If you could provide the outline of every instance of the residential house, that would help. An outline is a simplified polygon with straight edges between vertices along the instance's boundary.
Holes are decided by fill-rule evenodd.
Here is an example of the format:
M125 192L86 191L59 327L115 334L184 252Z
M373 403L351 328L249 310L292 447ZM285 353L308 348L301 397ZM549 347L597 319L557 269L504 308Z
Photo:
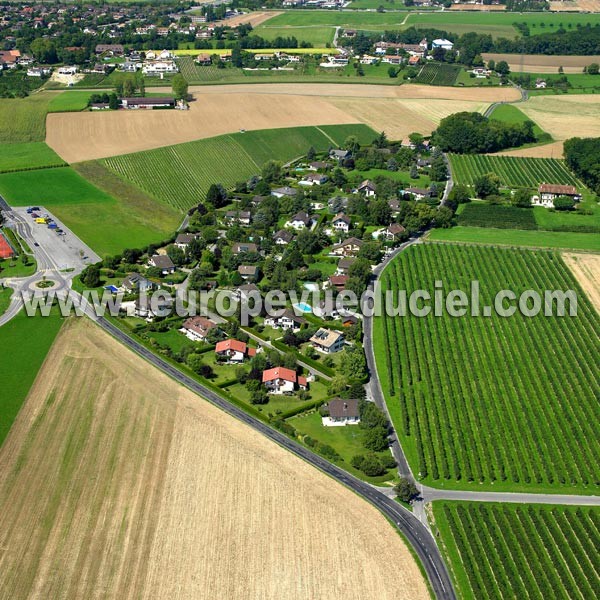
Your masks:
M376 194L376 186L373 182L369 180L365 180L358 186L357 191L363 194L367 197L374 197Z
M308 186L319 185L323 185L328 181L328 177L326 175L318 173L307 173L303 178L303 179L299 181L299 185Z
M338 263L335 275L348 275L349 270L352 264L355 262L356 258L352 257L346 257L340 259Z
M286 225L298 230L312 227L312 220L310 216L304 211L300 211L290 219L290 220Z
M310 163L308 168L313 171L325 170L329 170L331 168L331 164L327 162L321 161L314 161Z
M349 278L348 275L333 275L329 277L328 282L330 287L340 292L344 290L346 285Z
M258 267L254 265L240 265L238 268L238 272L244 281L251 282L256 281L258 274Z
M544 89L547 87L547 83L546 80L539 78L537 78L535 84L536 89Z
M171 274L175 272L176 268L170 257L166 255L155 255L150 258L149 262L150 266L155 268L160 269L162 275Z
M391 223L386 229L380 230L379 234L379 238L389 242L395 242L402 238L402 236L406 233L406 229L400 224L396 223Z
M255 243L251 242L237 242L232 247L232 254L236 255L244 253L254 253L258 252L258 247Z
M335 231L339 232L348 233L351 227L352 223L351 219L343 213L338 213L332 220L332 225Z
M173 298L166 298L162 297L156 298L151 298L147 296L140 296L134 301L133 315L151 322L157 315L163 317L168 315L171 311L173 302Z
M78 71L78 67L73 65L74 66L65 66L59 67L57 71L59 75L75 75Z
M226 340L220 341L216 344L215 351L216 357L226 358L229 363L242 363L245 359L256 355L256 348L251 348L244 342L233 339L228 339Z
M403 190L402 189L402 193L412 195L415 200L421 200L426 198L430 198L432 194L430 189L424 188L409 187Z
M153 290L156 286L156 284L144 277L138 273L131 273L122 280L121 287L126 293L145 293Z
M317 350L323 353L329 354L339 352L343 347L345 342L344 337L341 333L323 328L320 328L309 340L312 346Z
M51 72L51 68L41 67L31 67L27 69L27 76L32 77L40 77L48 76Z
M293 240L294 236L292 232L288 230L282 229L274 234L273 239L276 245L287 245Z
M351 157L351 152L347 150L339 149L332 149L329 154L331 158L338 160L344 160Z
M191 341L204 341L211 330L218 329L218 325L213 321L206 317L200 316L194 316L183 322L182 327L180 331L186 335Z
M253 283L246 283L238 286L234 293L234 298L235 298L242 302L248 302L249 299L254 296L255 297L260 296L260 291L258 287Z
M361 55L360 62L361 64L366 65L371 65L376 63L378 59L379 58L366 54L362 56Z
M269 393L277 394L292 393L298 389L307 389L307 382L306 378L297 374L294 370L283 367L276 367L263 371L262 381L265 385Z
M99 55L104 54L109 54L115 56L122 56L124 53L124 49L123 45L119 44L97 44L95 48L95 54Z
M358 399L348 399L334 398L327 403L326 408L329 415L322 418L322 424L325 426L341 426L358 424L360 420L359 403Z
M281 315L277 316L267 316L264 321L264 325L279 329L297 331L306 323L306 319L297 315L290 309L285 309Z
M210 66L212 63L212 59L210 54L204 53L203 54L199 54L195 60L195 61L198 65L205 66Z
M277 198L288 197L294 197L298 194L298 190L288 186L278 188L271 190L271 195Z
M237 211L227 211L225 214L225 220L230 223L235 223L246 226L251 224L251 213L248 211Z
M332 212L337 213L344 209L346 209L348 204L348 197L334 196L328 200L328 209Z
M339 244L335 245L332 250L332 254L345 257L357 255L364 242L358 238L352 237L348 238Z
M189 233L181 233L177 235L174 244L182 250L186 250L193 240L197 239L199 236L199 234Z

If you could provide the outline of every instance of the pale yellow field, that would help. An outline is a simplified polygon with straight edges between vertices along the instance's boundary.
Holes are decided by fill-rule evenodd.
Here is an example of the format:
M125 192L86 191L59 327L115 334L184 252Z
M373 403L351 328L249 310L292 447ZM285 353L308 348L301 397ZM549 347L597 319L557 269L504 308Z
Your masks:
M517 73L521 72L542 73L558 73L558 68L562 66L565 73L582 73L583 67L591 64L600 62L600 55L588 56L550 55L521 55L515 54L483 53L482 57L487 62L491 60L507 62L512 72Z
M600 255L596 254L582 254L562 253L563 259L568 266L595 308L600 314Z
M0 453L0 597L15 600L28 598L217 599L307 600L424 599L430 598L420 571L401 538L376 510L339 484L161 374L88 321L72 319L61 331Z
M559 12L566 11L600 12L600 0L582 0L568 1L550 1L550 10Z
M506 155L551 158L563 158L563 141L572 137L591 137L600 136L600 97L593 95L578 95L574 94L557 96L534 96L524 103L519 103L518 108L534 121L545 131L552 135L556 142L545 145L498 153Z
M515 89L448 88L416 85L393 86L318 84L309 86L301 84L242 84L223 86L202 86L189 88L195 99L189 111L132 111L65 113L54 113L47 116L46 141L66 162L77 162L133 152L235 132L241 129L252 130L309 125L339 124L365 122L396 137L414 131L429 133L437 122L431 115L444 115L467 105L481 107L493 101L518 99L519 95ZM408 109L397 100L415 100ZM356 102L342 102L344 98Z
M493 11L505 11L506 9L505 5L501 4L493 4L489 5L479 4L464 4L461 3L457 4L452 4L450 8L451 10L455 10L478 11L486 12Z
M239 16L217 22L216 24L219 25L232 27L236 27L243 24L250 24L255 27L278 15L283 13L280 11L269 11L265 12L252 12Z

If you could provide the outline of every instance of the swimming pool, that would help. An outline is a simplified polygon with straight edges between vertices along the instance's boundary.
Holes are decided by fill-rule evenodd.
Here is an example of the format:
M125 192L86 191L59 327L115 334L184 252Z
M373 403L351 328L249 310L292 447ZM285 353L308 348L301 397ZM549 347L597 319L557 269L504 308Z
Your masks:
M303 313L310 313L312 312L312 308L309 304L301 302L294 304L295 309L296 308Z

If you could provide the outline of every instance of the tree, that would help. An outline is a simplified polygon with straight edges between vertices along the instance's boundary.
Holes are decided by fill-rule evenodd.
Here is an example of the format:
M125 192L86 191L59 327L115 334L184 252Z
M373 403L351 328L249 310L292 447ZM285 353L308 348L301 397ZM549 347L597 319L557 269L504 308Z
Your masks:
M30 49L32 53L38 62L46 64L53 64L58 62L56 47L53 41L47 38L40 37L35 39L31 42Z
M396 78L398 75L398 71L396 67L392 66L390 66L387 71L389 77L392 78Z
M347 178L344 172L341 168L337 167L332 174L332 181L336 187L342 188L347 182Z
M511 199L511 204L516 207L525 208L531 207L531 194L529 190L525 189L518 189L513 195Z
M376 427L366 431L364 438L364 446L368 449L377 452L384 451L389 445L387 434L387 430L383 427Z
M396 159L392 157L387 161L386 166L387 170L393 172L394 172L398 171L399 167L398 163Z
M572 210L575 206L575 202L572 198L565 196L560 196L554 200L554 208L558 211L567 211Z
M363 349L358 344L347 348L343 350L340 365L340 370L343 375L348 378L361 379L367 375L367 365Z
M489 70L494 71L495 71L496 65L495 60L491 59L493 60L489 60L487 66Z
M368 452L367 454L354 456L351 461L352 466L358 469L368 476L375 477L383 474L387 471L377 456L377 455L372 452Z
M587 73L591 75L598 75L600 71L600 67L598 63L591 63L587 68Z
M227 194L223 187L219 184L211 184L207 192L206 201L210 204L215 208L221 208L227 204Z
M446 206L440 206L437 211L433 219L433 227L438 228L450 228L453 224L454 214L452 210Z
M252 392L250 400L252 404L257 405L261 405L269 403L269 396L267 390L262 386Z
M406 503L410 503L419 496L419 491L414 482L413 482L406 478L401 478L394 488L398 499Z
M263 164L262 171L262 177L265 182L269 183L274 183L280 180L282 176L282 163L278 161L270 160Z
M497 194L499 190L499 182L497 177L493 174L484 174L477 178L474 182L474 188L477 196L484 199L491 195Z
M310 146L307 152L306 156L308 161L314 161L316 157L316 151L314 147L312 146Z
M413 163L410 168L409 175L412 179L417 179L419 176L418 172L417 165Z
M462 184L455 184L451 191L449 195L450 200L457 204L469 203L471 199L471 195L468 187Z
M372 144L377 148L381 148L379 149L386 148L388 145L388 140L385 131L382 131L375 139Z
M500 61L495 65L495 69L498 74L502 76L506 76L510 73L510 69L508 63L505 61Z
M408 135L410 143L414 146L416 150L418 150L422 147L424 140L424 136L418 132L414 132Z
M90 288L94 288L99 287L101 283L100 274L100 270L99 266L94 264L95 265L89 265L81 274L80 279L83 284Z
M359 406L360 416L361 417L360 426L363 429L372 429L380 427L388 429L388 422L386 416L373 402L362 401Z
M446 181L448 177L448 172L446 164L444 159L441 155L432 161L430 171L430 177L432 181L440 181L438 182Z
M197 353L192 353L187 356L186 361L187 366L195 373L199 375L202 371L204 366L203 359L202 355Z
M354 154L360 149L360 145L356 136L351 135L346 138L344 142L344 148Z
M174 95L176 99L186 99L188 95L188 83L182 74L178 73L173 77L172 84L172 88Z

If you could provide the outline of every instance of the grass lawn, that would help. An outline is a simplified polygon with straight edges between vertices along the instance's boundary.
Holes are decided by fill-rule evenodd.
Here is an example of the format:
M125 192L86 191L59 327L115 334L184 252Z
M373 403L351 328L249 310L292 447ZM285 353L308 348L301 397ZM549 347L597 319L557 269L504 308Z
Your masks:
M316 411L311 413L290 418L288 422L302 435L307 435L320 442L332 446L343 459L343 467L350 472L360 478L375 483L394 480L396 473L394 469L390 470L386 475L375 477L368 477L351 466L351 460L356 455L363 454L367 452L362 442L366 431L357 425L340 427L326 427L322 425L321 415ZM386 451L377 454L381 456L390 453Z
M496 107L492 113L490 118L506 123L513 124L518 124L532 120L514 105L504 104ZM534 123L533 131L538 143L547 143L552 141L552 137L541 129L538 125Z
M270 395L268 404L261 405L252 405L250 401L251 394L244 384L238 383L226 388L226 391L238 400L267 415L274 415L285 412L300 406L309 405L312 399L304 403L299 401L295 396L275 395Z
M174 353L178 353L186 347L196 347L198 344L189 339L175 328L165 332L145 331L146 335L150 338L156 340L159 344L169 346Z
M550 86L551 81L566 77L572 87L568 90L571 92L584 91L594 92L593 91L600 91L600 76L581 73L567 74L546 74L531 73L531 86L534 87L536 79L540 78L545 80L549 86L550 87L540 90L531 90L537 93L555 93L553 89Z
M16 259L9 261L8 260L0 261L0 277L5 278L15 278L28 277L34 274L37 268L36 262L32 257L28 257L27 265L22 263L20 257L17 257Z
M353 170L348 173L349 177L357 177L362 181L366 179L373 179L378 176L383 176L406 185L406 187L428 187L431 183L430 177L419 172L419 177L415 179L411 178L408 171L390 171L383 169L371 169L366 171L359 171Z
M596 233L600 233L600 207L597 202L590 198L586 200L585 196L581 206L592 211L591 215L580 214L576 211L553 211L543 207L534 207L533 211L536 222L540 229L555 231L569 231L586 233L594 229Z
M81 111L87 108L88 102L92 92L86 91L73 91L69 90L61 93L54 93L52 99L48 106L48 112L70 112Z
M20 142L41 141L45 140L45 119L49 103L54 95L48 92L39 92L22 99L0 99L0 143L13 143Z
M458 226L448 229L435 229L430 232L428 239L434 241L443 241L529 247L542 248L557 248L600 251L600 238L597 234L548 231L535 231L513 230Z
M16 317L0 328L0 346L3 350L0 365L0 378L2 394L2 400L0 404L0 445L3 443L18 413L62 323L62 319L57 313L53 313L48 317L27 317L22 310Z
M26 142L24 143L4 143L0 144L0 173L10 171L21 169L29 169L39 167L44 167L62 165L66 164L52 149L43 142Z
M257 28L256 33L266 40L271 41L278 37L285 38L295 37L299 42L303 41L311 44L315 47L323 47L333 42L334 35L335 31L334 27L304 26L298 27L292 27L288 26L280 27L265 25ZM272 22L275 18L267 22Z
M455 81L454 85L459 85L467 87L487 87L495 85L499 85L500 80L498 76L493 75L489 78L483 78L471 77L469 71L465 69L461 69Z
M115 254L127 247L141 247L164 238L176 228L179 218L174 211L147 197L136 189L120 180L99 165L79 170L110 189L111 194L97 187L85 179L74 169L70 167L19 172L0 175L0 192L12 205L25 206L33 203L43 205L60 219L100 255ZM123 191L122 202L118 201L111 193Z
M0 288L0 316L5 313L8 308L10 304L11 298L14 290L10 288Z

